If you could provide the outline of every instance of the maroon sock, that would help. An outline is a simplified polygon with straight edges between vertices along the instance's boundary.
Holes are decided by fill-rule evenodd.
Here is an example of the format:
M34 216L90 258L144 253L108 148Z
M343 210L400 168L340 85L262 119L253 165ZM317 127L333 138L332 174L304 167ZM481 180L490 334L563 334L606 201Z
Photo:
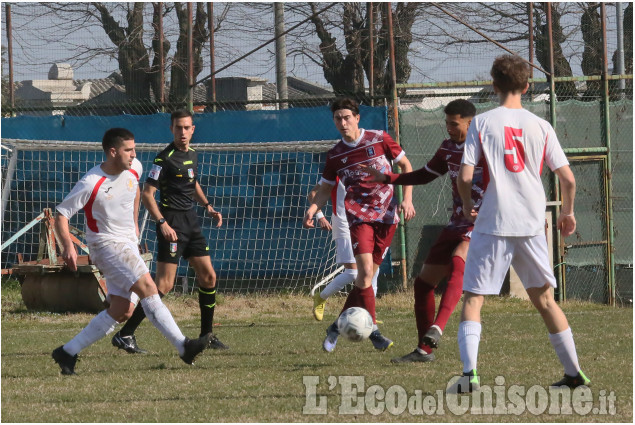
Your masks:
M434 286L427 283L419 277L416 277L414 285L414 293L415 301L414 306L415 316L418 334L419 347L427 353L431 353L432 349L426 345L421 344L421 340L434 321L435 311Z
M463 291L463 278L465 265L465 261L460 256L454 256L452 259L452 269L447 284L447 286L442 296L440 303L438 314L434 323L436 325L443 331L449 319L460 299Z
M372 318L374 324L376 324L375 295L372 286L366 288L359 291L360 306L366 309L370 314Z
M359 295L360 291L358 287L357 286L353 286L353 288L349 293L347 297L344 305L341 312L343 312L349 308L352 307L360 306Z

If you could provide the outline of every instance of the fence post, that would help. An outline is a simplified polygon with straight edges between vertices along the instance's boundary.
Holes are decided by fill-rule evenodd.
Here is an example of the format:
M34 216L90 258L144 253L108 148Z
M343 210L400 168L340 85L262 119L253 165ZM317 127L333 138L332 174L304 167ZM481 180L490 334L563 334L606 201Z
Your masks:
M613 215L612 198L612 167L611 152L610 131L609 86L606 24L606 8L604 2L601 5L601 16L602 36L603 40L602 51L603 68L602 72L603 88L603 131L604 141L607 151L607 172L606 176L607 184L607 213L608 240L607 255L608 259L609 299L610 305L615 306L615 279L614 281L615 265L613 253L614 249Z

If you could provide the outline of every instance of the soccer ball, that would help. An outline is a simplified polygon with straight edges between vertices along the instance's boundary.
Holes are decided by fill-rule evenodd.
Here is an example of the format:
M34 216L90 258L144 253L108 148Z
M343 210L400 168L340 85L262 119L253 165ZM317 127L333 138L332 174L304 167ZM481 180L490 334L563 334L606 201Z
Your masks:
M346 310L339 316L337 324L340 334L344 336L351 341L358 342L367 339L371 334L373 327L373 323L371 315L366 309L359 307L351 307Z

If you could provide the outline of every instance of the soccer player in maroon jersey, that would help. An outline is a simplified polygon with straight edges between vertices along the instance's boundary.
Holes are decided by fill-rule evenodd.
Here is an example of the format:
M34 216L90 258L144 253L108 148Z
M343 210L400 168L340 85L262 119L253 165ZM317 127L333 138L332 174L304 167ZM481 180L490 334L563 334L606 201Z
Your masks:
M453 204L453 212L449 221L430 250L422 268L414 283L414 304L415 316L418 333L418 344L414 351L401 357L391 359L395 363L418 362L428 362L436 359L432 349L438 347L441 336L450 317L462 295L464 267L473 225L462 213L462 201L457 188L457 178L463 154L464 144L469 126L476 113L474 105L467 100L459 99L449 102L444 109L445 115L446 129L450 137L443 141L433 157L423 168L409 173L399 174L384 174L372 169L368 170L374 181L391 184L400 184L417 185L426 184L449 172L452 186ZM483 178L484 160L475 169L472 191L472 198L476 211L479 208L486 185ZM447 277L447 283L435 319L435 305L434 290L441 280Z
M375 298L371 281L390 246L399 218L399 212L403 212L406 221L414 217L415 211L412 202L412 187L405 186L403 200L399 206L394 194L392 185L367 182L364 178L369 174L361 169L367 165L383 172L391 171L393 162L400 166L403 171L408 172L413 169L402 148L386 132L378 130L367 130L359 128L359 105L354 99L344 98L335 101L331 106L335 126L343 138L328 152L319 188L304 216L303 225L307 228L314 228L314 214L326 204L338 177L346 188L345 207L358 273L353 290L349 294L342 311L352 307L363 307L371 314L375 326L370 338L375 348L379 350L386 350L392 346L393 342L382 335L376 327L375 306ZM334 350L339 333L336 320L327 330L327 336L323 344L324 351L330 352Z

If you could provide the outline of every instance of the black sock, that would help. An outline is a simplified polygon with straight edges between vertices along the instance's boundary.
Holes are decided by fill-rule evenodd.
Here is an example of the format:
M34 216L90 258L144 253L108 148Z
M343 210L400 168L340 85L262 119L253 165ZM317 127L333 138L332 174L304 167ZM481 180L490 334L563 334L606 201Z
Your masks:
M128 319L119 332L121 336L129 336L133 335L140 324L146 316L140 301L133 312L132 316ZM160 298L163 298L165 296L160 291L159 294Z
M213 320L214 313L216 301L216 288L206 289L199 288L199 303L201 314L201 331L200 336L202 336L212 332Z

